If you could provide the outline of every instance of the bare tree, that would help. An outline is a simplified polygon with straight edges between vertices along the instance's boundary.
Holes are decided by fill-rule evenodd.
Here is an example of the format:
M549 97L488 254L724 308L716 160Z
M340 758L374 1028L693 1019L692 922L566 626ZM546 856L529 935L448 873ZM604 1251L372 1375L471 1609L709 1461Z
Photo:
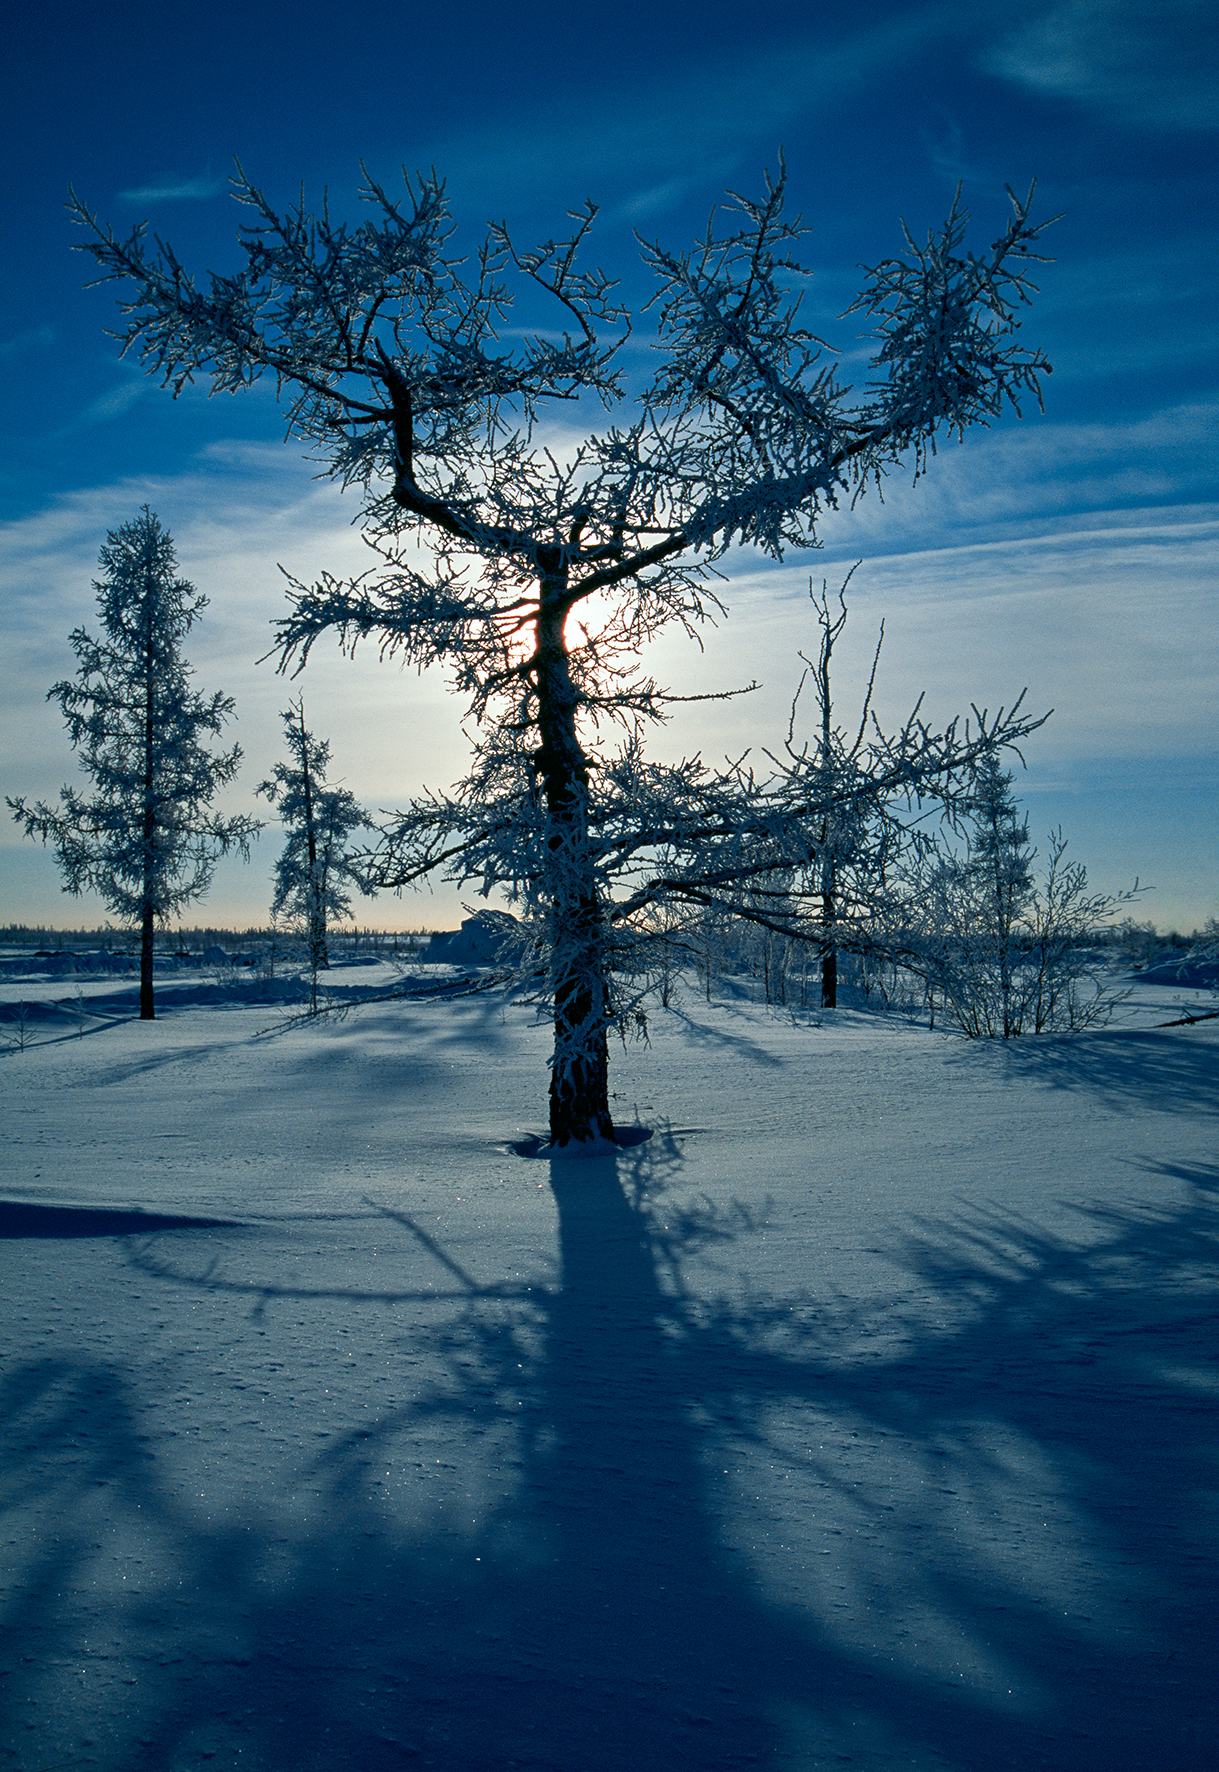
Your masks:
M835 722L831 677L832 654L847 622L846 590L859 563L849 572L837 594L838 608L833 612L825 580L819 599L810 582L810 594L821 635L816 661L800 652L805 668L793 700L785 748L787 758L809 775L812 798L826 807L817 836L817 847L812 863L812 884L820 905L821 1006L837 1007L839 924L842 918L858 921L860 911L870 907L878 880L883 880L894 827L885 817L886 803L870 793L850 793L850 786L859 780L859 765L868 732L877 667L885 633L882 621L858 724L853 739ZM810 677L816 704L817 731L811 756L807 745L796 754L795 733L800 697Z
M208 603L191 584L177 578L173 541L146 505L134 521L109 534L99 559L108 576L94 585L105 638L98 641L79 628L69 638L80 665L77 678L56 683L47 695L61 704L72 745L96 788L90 799L68 785L61 789L59 809L9 798L8 804L27 835L53 843L68 891L96 890L116 915L134 922L141 930L140 1019L154 1019L153 964L154 928L208 889L217 857L235 846L248 857L248 840L261 827L246 816L224 817L209 809L216 792L236 776L241 747L213 755L201 740L218 733L233 711L233 700L218 693L205 699L189 688L190 670L181 656L181 643Z
M446 666L488 740L463 800L487 805L486 786L497 768L538 816L521 835L538 864L534 891L546 919L555 1033L549 1113L554 1145L612 1138L605 1037L612 1018L610 928L590 822L595 777L606 768L596 732L607 719L634 725L664 715L664 696L636 664L641 646L674 621L691 631L721 604L708 587L716 562L738 545L771 555L814 544L819 513L905 463L921 474L940 437L989 420L1038 388L1048 362L1016 339L1039 234L1025 199L987 253L965 251L966 214L957 199L943 228L869 270L852 311L867 315L877 340L873 381L858 394L835 374L832 349L800 322L803 268L792 253L809 230L784 216L785 171L755 198L732 195L688 253L639 241L653 283L653 373L633 385L622 349L633 324L606 274L583 264L597 209L587 202L567 236L524 251L495 223L468 263L455 254L443 185L433 176L408 182L401 202L367 177L368 221L354 227L297 206L281 215L238 168L233 191L252 219L241 231L242 268L199 287L166 244L150 249L144 227L120 240L72 197L102 277L129 284L122 341L176 395L200 373L218 390L235 390L271 374L287 406L289 435L320 451L331 476L363 489L365 531L379 564L353 581L294 582L292 610L280 628L281 662L303 663L320 635L333 629L346 649L367 637L419 667ZM556 402L622 414L572 446L539 428ZM502 326L516 296L526 291L551 303L558 328L511 343ZM420 861L408 842L390 843L379 876L382 885L407 883Z

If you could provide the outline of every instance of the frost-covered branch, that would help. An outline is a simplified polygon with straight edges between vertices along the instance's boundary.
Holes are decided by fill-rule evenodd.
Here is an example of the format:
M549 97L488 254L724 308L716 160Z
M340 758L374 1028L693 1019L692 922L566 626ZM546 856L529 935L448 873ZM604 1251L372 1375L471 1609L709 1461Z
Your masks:
M628 314L611 279L587 260L598 212L590 201L556 237L524 249L496 222L468 258L456 255L445 188L434 173L407 181L399 199L365 174L359 224L297 205L278 211L238 165L232 190L244 213L237 269L199 282L142 226L120 239L72 196L101 280L121 285L122 343L176 395L198 377L227 392L273 376L289 430L343 487L359 487L374 565L351 580L289 578L289 606L275 640L282 668L301 669L323 633L450 674L481 734L471 777L451 796L420 800L387 827L381 848L360 863L369 883L404 886L434 867L527 902L546 925L556 1032L550 1115L556 1143L611 1135L604 1033L616 1013L610 979L622 939L654 907L743 892L771 917L780 875L803 881L827 846L816 820L841 828L856 805L940 792L976 739L954 727L936 735L916 717L890 741L874 731L846 773L811 775L808 760L787 752L763 781L694 764L648 772L640 729L664 715L668 694L636 666L641 646L675 623L693 635L722 608L713 588L718 562L741 545L775 558L816 544L819 515L910 459L918 473L941 430L959 434L1037 387L1049 364L1014 341L1039 229L1024 202L986 255L967 251L959 199L940 232L871 270L853 309L871 315L880 345L862 398L839 375L835 351L802 321L804 223L785 214L787 175L782 163L757 196L730 194L690 251L639 241L655 292L639 316ZM546 413L592 409L607 416L569 448L538 434ZM633 379L621 347L650 314L655 371ZM555 326L519 335L505 323L518 299L550 305ZM1009 743L1026 729L1015 714L986 726L979 742ZM615 751L604 729L616 721L626 735Z

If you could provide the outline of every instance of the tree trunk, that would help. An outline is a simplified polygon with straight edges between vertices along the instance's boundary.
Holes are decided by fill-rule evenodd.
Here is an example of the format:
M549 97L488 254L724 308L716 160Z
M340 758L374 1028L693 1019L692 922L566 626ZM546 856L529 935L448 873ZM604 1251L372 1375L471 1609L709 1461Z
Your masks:
M554 1147L615 1136L608 1103L608 993L604 925L589 838L589 770L575 724L578 694L571 677L563 624L569 611L566 574L561 562L543 557L537 637L537 677L539 745L535 761L542 780L546 804L547 892L550 907L551 967L555 1037L550 1086L550 1135Z
M143 912L141 934L140 1007L140 1019L145 1020L155 1019L153 983L154 933L154 913L152 907L146 903Z
M828 936L821 946L821 1008L837 1008L838 950ZM836 914L836 880L833 862L826 860L822 868L821 921L828 931L832 930Z
M325 869L319 867L317 851L317 828L313 805L312 781L309 752L309 737L305 728L302 695L299 704L300 743L308 865L308 936L311 968L313 976L313 1002L316 1010L316 973L329 967L326 933L326 888Z
M828 815L822 825L821 835L823 847L820 865L821 881L821 920L827 932L826 940L821 944L821 1007L832 1009L837 1007L837 951L831 939L836 912L836 873L830 820ZM830 619L823 592L822 638L819 659L819 678L818 695L821 719L819 770L822 779L828 786L832 783L834 758L830 669L834 642L846 616L846 605L842 603L842 619L835 624Z
M1005 894L998 822L992 818L991 825L995 853L993 863L994 915L997 944L1001 1029L1004 1040L1013 1036L1011 950L1013 917L1010 891Z
M156 807L154 795L156 721L154 695L155 662L152 623L154 593L152 583L146 579L143 608L144 670L144 720L142 874L140 1020L155 1019L153 983L154 925L156 887Z
M822 948L821 959L821 1007L826 1008L837 1008L837 950L831 946Z

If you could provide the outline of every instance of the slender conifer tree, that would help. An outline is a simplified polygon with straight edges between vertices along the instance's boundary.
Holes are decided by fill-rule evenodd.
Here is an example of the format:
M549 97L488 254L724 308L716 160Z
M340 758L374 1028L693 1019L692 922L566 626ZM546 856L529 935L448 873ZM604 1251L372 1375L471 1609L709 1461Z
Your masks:
M68 892L97 891L115 915L139 928L141 936L140 1019L154 1019L153 966L154 928L208 890L217 856L236 846L245 855L259 822L246 816L224 817L210 808L217 791L235 777L242 754L239 746L215 755L204 745L233 713L233 699L218 693L206 698L192 690L180 645L208 603L193 585L177 577L174 543L147 505L135 520L109 533L99 558L106 577L94 583L104 638L96 640L80 627L69 638L79 666L76 678L56 683L47 695L61 704L72 745L95 789L91 796L64 785L58 808L9 798L8 804L27 835L53 844Z
M311 1004L317 1010L317 972L329 968L328 929L331 922L351 914L350 886L359 880L347 853L347 842L352 832L367 824L367 814L348 790L328 785L325 778L331 748L305 728L303 696L282 713L289 761L279 763L257 790L276 804L285 832L285 845L276 868L272 918L284 917L305 936L312 983Z

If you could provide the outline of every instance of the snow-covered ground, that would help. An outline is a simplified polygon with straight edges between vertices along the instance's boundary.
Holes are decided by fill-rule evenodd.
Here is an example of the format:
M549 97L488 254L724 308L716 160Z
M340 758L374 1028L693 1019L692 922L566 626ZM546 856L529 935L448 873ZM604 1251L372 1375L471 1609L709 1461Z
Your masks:
M1157 1029L1193 994L1145 988L1120 1027L1079 1037L971 1044L857 1009L804 1018L686 991L675 1010L652 1012L652 1043L613 1054L617 1115L655 1133L613 1160L528 1161L512 1145L544 1130L546 1029L503 994L369 1003L344 1017L294 1024L223 979L165 979L154 1024L131 1020L131 981L56 979L7 979L0 1000L29 1002L26 1048L0 1059L6 1146L0 1217L0 1500L3 1506L0 1767L144 1769L604 1769L884 1767L1209 1772L1219 1763L1217 1228L1219 1021ZM366 967L364 989L396 982Z

